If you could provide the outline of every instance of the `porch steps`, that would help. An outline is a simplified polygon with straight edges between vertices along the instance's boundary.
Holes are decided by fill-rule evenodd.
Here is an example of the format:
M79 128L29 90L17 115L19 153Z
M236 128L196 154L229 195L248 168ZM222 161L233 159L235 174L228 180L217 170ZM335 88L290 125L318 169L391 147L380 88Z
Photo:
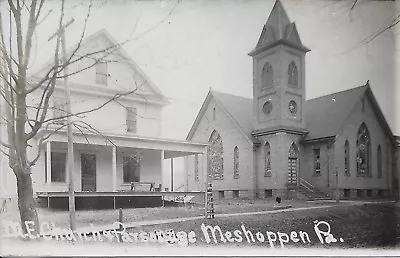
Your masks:
M308 201L323 200L331 200L332 198L328 195L317 188L308 186L300 185L298 189L299 193L301 193Z

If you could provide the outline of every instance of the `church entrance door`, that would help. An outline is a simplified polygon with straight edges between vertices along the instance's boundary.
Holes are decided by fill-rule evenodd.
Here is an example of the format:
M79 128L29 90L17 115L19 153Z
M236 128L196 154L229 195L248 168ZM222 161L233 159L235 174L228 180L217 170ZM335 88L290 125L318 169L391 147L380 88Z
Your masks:
M293 186L297 185L297 181L298 165L298 150L295 144L292 144L291 148L290 146L288 161L288 185L292 185Z

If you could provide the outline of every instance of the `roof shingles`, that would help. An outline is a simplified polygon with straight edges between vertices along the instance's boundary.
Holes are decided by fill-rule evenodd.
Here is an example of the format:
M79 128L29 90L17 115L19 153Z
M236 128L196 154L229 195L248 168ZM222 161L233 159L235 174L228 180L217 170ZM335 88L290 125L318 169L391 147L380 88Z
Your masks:
M306 101L304 109L308 133L305 139L308 140L317 139L334 136L338 133L348 115L354 107L356 103L366 91L369 86L361 86L356 88L335 93ZM250 139L254 140L252 133L254 129L252 120L253 114L253 99L212 91L211 93L221 104Z

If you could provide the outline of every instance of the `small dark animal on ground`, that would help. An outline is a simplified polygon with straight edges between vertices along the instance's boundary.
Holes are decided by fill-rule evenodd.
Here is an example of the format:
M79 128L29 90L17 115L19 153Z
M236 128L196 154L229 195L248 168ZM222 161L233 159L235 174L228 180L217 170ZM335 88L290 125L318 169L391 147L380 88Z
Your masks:
M276 197L276 201L277 203L281 203L281 197Z

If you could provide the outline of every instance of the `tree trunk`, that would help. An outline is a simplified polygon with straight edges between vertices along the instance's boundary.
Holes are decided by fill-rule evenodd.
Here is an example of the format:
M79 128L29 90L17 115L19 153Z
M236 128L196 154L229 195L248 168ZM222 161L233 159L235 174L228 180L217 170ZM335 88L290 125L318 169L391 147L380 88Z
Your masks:
M24 233L28 233L29 237L31 233L34 237L40 234L39 228L39 222L36 208L35 201L33 197L33 188L31 174L27 173L17 173L17 184L18 200L18 204L21 221L21 226ZM27 226L29 228L30 234L27 230Z

